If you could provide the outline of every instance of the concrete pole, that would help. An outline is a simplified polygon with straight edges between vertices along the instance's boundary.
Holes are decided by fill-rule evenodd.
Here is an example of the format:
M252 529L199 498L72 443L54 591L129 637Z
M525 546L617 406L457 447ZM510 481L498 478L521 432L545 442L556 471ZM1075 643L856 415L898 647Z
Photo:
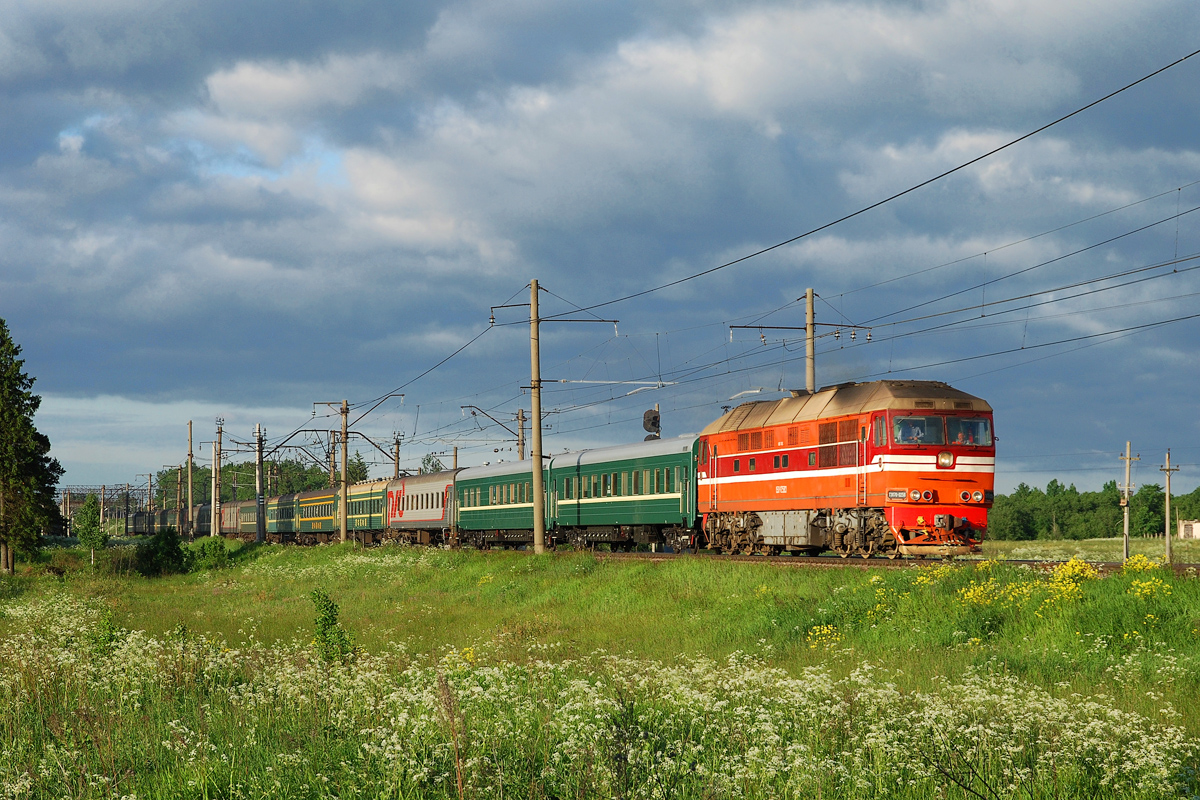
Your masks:
M184 518L182 506L182 476L183 470L182 465L177 468L176 501L176 528L178 533L183 528Z
M221 456L223 432L223 421L218 421L216 441L214 445L213 466L213 494L211 506L210 536L220 536L221 520L221 475Z
M348 475L347 471L348 451L348 400L343 400L341 406L342 425L341 434L341 461L340 515L340 540L343 542L347 541L348 525Z
M1166 474L1165 485L1165 525L1164 529L1165 547L1165 559L1168 564L1172 562L1172 551L1171 547L1172 543L1171 528L1171 474L1175 471L1179 471L1179 467L1172 468L1170 464L1170 450L1168 449L1166 453L1166 457L1165 466L1159 469Z
M1127 441L1126 455L1121 459L1125 461L1125 480L1123 488L1123 560L1128 560L1130 556L1129 548L1130 509L1129 502L1131 489L1130 476L1131 462L1141 458L1131 456L1131 443Z
M815 368L815 319L814 294L813 289L809 288L805 292L806 304L806 389L810 395L816 392Z
M329 487L335 486L336 438L336 431L330 431L329 469Z
M256 424L255 430L256 448L256 468L255 477L256 499L256 543L264 543L266 531L265 516L265 507L263 487L263 436L260 424Z
M393 479L399 479L400 442L399 436L394 436L394 462Z
M187 491L188 513L188 524L187 522L189 540L194 538L195 526L195 517L193 493L193 449L192 420L188 421L188 448L187 471L188 484Z
M532 443L531 457L532 461L533 523L534 553L539 554L545 553L545 498L542 466L541 395L539 329L540 321L538 309L538 283L536 279L531 281L530 329L531 353L531 396L532 406L531 421Z
M458 466L458 448L456 445L453 449L452 463L451 490L450 506L448 512L450 516L451 526L451 541L453 546L458 547L457 508L457 492L456 477Z
M106 494L106 486L102 485L101 489L100 498L99 497L100 503L99 516L101 529L103 527L105 520L105 514L106 506L105 502Z
M519 408L517 413L518 431L518 450L519 460L525 460L525 417L524 410Z

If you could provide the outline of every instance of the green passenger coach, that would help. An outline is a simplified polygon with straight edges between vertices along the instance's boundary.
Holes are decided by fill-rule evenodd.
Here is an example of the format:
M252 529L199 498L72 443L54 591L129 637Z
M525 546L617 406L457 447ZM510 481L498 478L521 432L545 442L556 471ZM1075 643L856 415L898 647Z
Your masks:
M552 463L550 502L556 538L578 545L606 542L625 548L638 544L661 542L677 547L688 546L696 514L694 465L697 453L697 436L686 436L579 452L555 457Z
M457 475L455 492L458 506L458 524L460 540L483 548L498 544L515 545L532 542L533 514L532 461L516 461L464 469ZM547 502L546 521L548 531L552 525L551 505ZM543 468L544 486L550 486L550 468Z

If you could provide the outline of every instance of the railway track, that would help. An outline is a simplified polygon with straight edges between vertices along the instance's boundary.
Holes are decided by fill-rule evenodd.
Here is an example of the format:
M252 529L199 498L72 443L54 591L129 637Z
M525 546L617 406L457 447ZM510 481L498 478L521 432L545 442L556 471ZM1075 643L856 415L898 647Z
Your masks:
M637 560L655 562L663 562L675 559L702 559L707 561L740 562L786 567L873 569L877 568L900 569L922 566L934 566L950 563L962 565L976 563L979 559L943 559L939 558L923 559L890 559L883 557L862 558L858 557L841 558L836 556L774 556L723 554L686 554L650 552L613 553L607 552L594 552L595 557L601 560ZM1008 559L1005 563L1027 566L1033 569L1047 570L1066 562L1051 560L1026 560ZM1176 574L1195 576L1200 573L1200 564L1177 563L1170 565ZM1123 562L1089 562L1105 575L1120 571L1123 566Z

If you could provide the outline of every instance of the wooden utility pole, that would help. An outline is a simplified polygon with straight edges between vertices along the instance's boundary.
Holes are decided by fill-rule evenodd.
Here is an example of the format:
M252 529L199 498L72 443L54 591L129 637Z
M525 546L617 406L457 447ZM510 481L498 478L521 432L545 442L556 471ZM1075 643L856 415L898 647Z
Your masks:
M211 507L210 536L220 536L221 530L221 457L223 433L223 419L217 417L217 437L214 445L213 466L213 495Z
M1119 458L1125 461L1125 480L1122 490L1121 506L1123 507L1123 560L1128 560L1130 556L1129 549L1130 509L1129 501L1132 488L1130 477L1131 462L1140 460L1140 455L1131 457L1131 443L1127 441L1126 455Z
M194 539L195 527L195 517L193 493L193 449L192 420L188 421L188 447L187 470L188 487L187 488L188 517L187 526L189 539Z
M340 540L343 542L347 541L348 525L348 475L347 471L348 451L348 400L343 400L341 404L341 415L342 419L341 430L341 461L340 515Z
M545 498L542 467L541 394L538 295L538 282L535 278L531 283L530 328L531 358L531 400L532 406L531 421L532 443L531 457L532 461L533 523L534 553L542 555L545 551Z
M519 460L525 460L525 423L526 419L523 409L519 408L516 414L518 426L518 452Z
M1164 529L1165 543L1165 559L1168 564L1172 562L1171 535L1171 474L1176 471L1180 470L1179 466L1172 468L1170 464L1170 450L1168 449L1166 453L1165 465L1159 469L1166 474L1165 485L1165 525Z
M264 543L266 530L265 519L265 507L263 487L263 449L264 445L262 428L260 424L256 424L255 430L256 450L256 466L255 477L256 499L256 543Z
M814 292L812 288L808 288L805 293L806 305L806 389L810 395L816 392L815 367L815 315Z

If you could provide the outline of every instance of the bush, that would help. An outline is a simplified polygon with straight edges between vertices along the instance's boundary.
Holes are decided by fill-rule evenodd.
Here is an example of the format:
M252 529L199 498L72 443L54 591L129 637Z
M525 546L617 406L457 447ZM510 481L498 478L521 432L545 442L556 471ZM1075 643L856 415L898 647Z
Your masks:
M229 552L223 538L209 536L201 539L190 551L191 562L189 566L191 570L207 570L225 568L229 562Z
M129 545L118 545L109 548L103 552L98 560L97 567L102 574L114 576L129 576L140 570L139 566L137 548Z
M182 547L180 537L174 527L167 527L157 533L149 540L137 545L136 562L138 572L146 577L183 573L187 571L188 563L187 555Z
M322 588L318 588L311 591L310 598L316 610L314 644L321 659L328 662L343 661L354 654L356 650L348 633L340 624L338 616L339 610L337 605Z

